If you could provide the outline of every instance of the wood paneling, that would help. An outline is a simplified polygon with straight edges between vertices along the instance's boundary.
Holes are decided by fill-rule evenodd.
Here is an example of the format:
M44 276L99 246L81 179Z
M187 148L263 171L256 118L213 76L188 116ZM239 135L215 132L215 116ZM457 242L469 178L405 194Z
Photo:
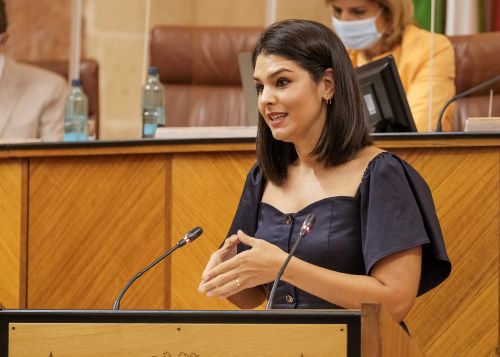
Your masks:
M175 155L173 162L172 223L174 239L178 239L194 226L199 225L204 229L204 233L199 239L179 253L172 257L172 302L171 309L235 309L233 305L228 302L217 299L210 299L197 291L201 275L210 255L221 243L225 238L241 195L242 185L251 166L255 161L255 153L224 153L208 154L193 154Z
M26 284L26 251L24 246L26 242L26 216L27 170L25 162L20 159L0 160L0 303L7 308L26 307L26 298L25 294Z
M423 351L414 338L409 336L393 318L389 313L385 311L381 305L367 304L362 304L362 311L361 348L361 356L380 357L404 356L405 357L424 357Z
M1 152L0 192L8 198L0 203L0 234L22 223L22 192L29 190L28 251L28 308L110 309L116 295L128 279L180 239L192 227L199 225L206 231L197 241L175 253L167 263L156 267L131 288L123 302L124 308L234 309L228 302L207 298L196 291L201 274L210 255L225 237L239 199L246 175L255 158L254 144L246 143L195 143L191 145L157 142L150 145L138 144L90 145L80 149L67 146L52 148L45 146L39 150L17 150L13 147ZM485 139L460 137L456 140L440 139L409 141L404 140L380 141L380 146L391 150L414 166L426 180L432 191L453 268L451 276L439 287L419 298L406 320L411 332L429 356L494 356L498 342L499 292L500 182L500 143L498 138ZM7 279L18 279L3 290L15 297L23 279L16 272ZM23 253L6 253L11 244L3 244L1 254L12 260ZM22 228L15 228L11 241L22 242ZM23 180L22 164L29 165L29 184ZM1 226L12 214L11 223Z
M67 356L70 350L72 357L145 356L199 356L210 357L233 356L243 357L308 356L326 356L347 357L347 324L248 324L220 323L216 324L194 323L171 324L149 323L53 323L49 324L25 323L14 323L9 335L9 357L45 356L49 353L55 356ZM289 341L285 346L282 341ZM308 330L308 334L304 334L304 330Z
M165 159L161 156L132 155L109 157L74 157L33 159L30 167L28 273L28 308L66 308L77 309L92 308L102 309L111 308L118 293L128 280L165 250L165 200L166 180ZM164 271L159 265L129 290L123 301L123 308L163 308Z
M464 148L460 149L437 149L403 150L396 151L416 168L426 180L432 191L449 255L453 265L452 275L438 288L419 298L407 319L411 331L426 349L429 356L494 356L498 341L499 282L500 194L500 152L494 148Z

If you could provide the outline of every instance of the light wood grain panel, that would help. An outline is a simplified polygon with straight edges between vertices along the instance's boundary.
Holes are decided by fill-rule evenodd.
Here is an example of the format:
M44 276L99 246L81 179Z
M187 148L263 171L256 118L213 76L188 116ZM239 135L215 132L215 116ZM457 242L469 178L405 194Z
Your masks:
M92 157L77 157L33 159L30 168L30 192L28 289L28 308L65 308L80 309L111 308L115 298L128 279L162 253L165 248L165 189L166 181L165 158L161 156L132 156ZM163 307L164 270L158 265L132 287L123 301L123 308L141 308L154 309Z
M26 199L27 187L26 182L27 176L26 160L19 160L12 159L0 161L0 273L0 303L7 308L21 308L25 307L26 271L25 272L26 260L26 252L25 248L26 238Z
M119 155L128 154L150 154L214 152L253 152L255 148L255 142L247 139L243 140L239 139L204 140L200 137L200 140L190 140L186 142L179 141L157 140L148 143L143 141L117 142L111 142L101 141L93 143L75 145L66 143L59 145L50 144L46 145L35 144L31 145L12 145L6 150L0 150L0 158L24 158L41 157ZM421 136L400 140L396 137L389 137L384 139L376 138L375 145L390 150L425 148L454 148L489 147L496 148L500 147L500 137L486 137L470 135L457 137L445 134L444 136L439 135Z
M451 277L436 289L417 299L417 303L407 319L411 331L423 345L430 356L486 356L493 355L498 341L499 255L500 179L499 175L500 155L496 149L465 148L461 149L442 149L400 150L398 153L416 168L426 180L432 191L449 255L453 265Z
M393 318L381 305L369 304L362 304L361 352L361 356L380 357L402 356L407 357L424 357L423 351L415 339L410 337Z
M137 141L128 143L124 145L119 142L114 143L96 142L96 146L83 144L79 145L71 145L74 143L44 147L33 149L35 148L12 147L8 150L4 151L0 150L0 159L5 158L21 158L73 156L90 156L113 155L136 154L156 154L198 152L214 152L255 151L255 143L250 141L246 142L225 142L217 143L209 142L205 143L173 142L155 140L148 146L145 142Z
M237 206L242 190L242 186L249 169L255 161L255 153L216 153L212 154L189 154L177 155L173 157L172 199L173 203L172 220L172 232L174 240L179 238L192 227L198 225L204 229L204 235L174 256L172 260L172 309L231 309L235 307L231 304L217 299L210 299L197 292L201 275L211 253L215 250L225 238Z
M186 324L179 323L173 324L157 323L141 324L133 323L15 323L10 334L9 356L14 357L39 356L106 357L111 356L197 356L211 357L232 356L246 357L305 356L343 357L347 356L347 326L343 324L197 324ZM281 341L288 341L285 346Z
M199 240L177 252L170 262L173 273L169 281L168 264L158 267L130 290L124 301L124 307L159 308L167 305L175 309L233 309L229 303L215 299L208 299L196 292L200 276L209 256L224 238L236 208L247 172L254 161L254 147L247 143L178 145L156 145L87 148L81 152L75 149L10 150L0 153L2 165L13 157L26 157L30 163L29 252L28 307L108 308L126 280L178 240L188 230L196 225L203 226L205 233ZM404 158L420 172L431 188L453 266L452 276L438 288L419 298L407 321L411 332L429 356L450 356L457 355L494 356L498 342L499 312L500 154L499 138L491 138L483 142L473 138L462 139L413 143L405 141L386 142L382 145ZM15 165L2 167L13 177L20 177ZM0 222L9 215L0 210ZM9 187L7 197L17 197Z

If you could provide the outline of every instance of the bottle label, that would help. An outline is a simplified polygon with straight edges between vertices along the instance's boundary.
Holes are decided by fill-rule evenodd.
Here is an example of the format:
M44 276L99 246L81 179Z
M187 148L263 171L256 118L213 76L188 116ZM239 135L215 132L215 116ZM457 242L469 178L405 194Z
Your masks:
M77 141L88 141L87 126L87 117L84 115L70 115L65 118L64 133L64 141L72 142Z
M165 125L165 116L163 107L147 107L143 109L143 138L153 138L155 134L157 128Z

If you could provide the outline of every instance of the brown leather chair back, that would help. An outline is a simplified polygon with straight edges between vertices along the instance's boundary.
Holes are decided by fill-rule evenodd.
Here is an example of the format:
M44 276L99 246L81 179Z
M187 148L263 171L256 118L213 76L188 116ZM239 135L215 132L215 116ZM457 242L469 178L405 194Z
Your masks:
M211 27L159 26L152 29L150 48L150 65L158 68L161 81L165 87L166 126L229 126L248 125L245 104L240 77L238 61L238 53L252 50L263 28Z
M80 78L83 83L83 89L88 98L89 104L89 120L94 120L95 124L95 130L96 138L99 138L99 67L97 61L90 59L82 59L80 65ZM40 61L30 61L29 63L36 66L52 71L61 75L66 78L68 78L68 61L64 60L44 60Z
M497 76L500 75L500 32L492 32L488 33L480 33L471 35L451 36L449 38L455 50L456 68L456 93L458 94ZM453 131L463 131L467 117L484 117L488 115L490 89L494 90L492 116L500 116L500 80L490 88L487 88L457 101L457 107L453 124Z

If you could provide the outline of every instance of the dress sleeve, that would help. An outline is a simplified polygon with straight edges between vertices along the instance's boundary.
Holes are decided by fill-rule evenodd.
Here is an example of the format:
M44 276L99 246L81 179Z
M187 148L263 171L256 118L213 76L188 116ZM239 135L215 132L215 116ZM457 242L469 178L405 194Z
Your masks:
M264 180L262 172L257 164L254 164L247 176L237 210L230 228L228 232L227 237L235 233L240 229L247 234L252 236L255 234L257 227L259 203L262 196L264 185Z
M366 272L368 274L375 264L381 259L391 254L422 245L422 266L421 277L418 295L423 294L441 283L451 273L451 264L447 255L441 231L430 190L424 180L409 164L389 153L383 153L374 159L369 165L361 183L359 192L362 236L362 246Z

